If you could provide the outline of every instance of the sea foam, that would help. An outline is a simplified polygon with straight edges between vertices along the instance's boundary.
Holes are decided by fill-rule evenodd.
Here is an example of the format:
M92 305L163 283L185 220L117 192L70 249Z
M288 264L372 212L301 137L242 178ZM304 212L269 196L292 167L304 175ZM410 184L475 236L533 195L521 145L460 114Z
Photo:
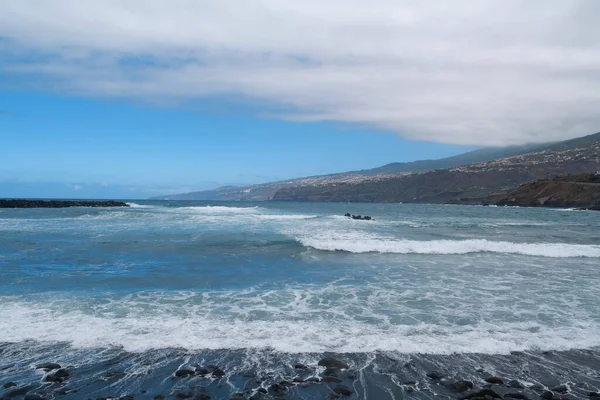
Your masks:
M589 257L596 258L600 257L600 245L588 245L557 243L517 243L502 241L492 241L484 239L452 240L434 240L426 241L368 237L358 238L351 238L324 236L318 236L312 237L302 237L298 239L301 244L318 250L331 251L344 251L354 253L376 253L411 254L434 254L449 255L488 252L497 253L518 254L532 256L563 258L568 257Z
M4 304L0 306L0 342L19 342L29 339L41 342L66 342L77 348L102 348L118 346L128 351L141 352L152 349L181 348L191 350L214 349L269 349L289 353L324 352L328 351L361 353L379 351L393 351L403 353L427 353L431 354L476 353L500 354L512 351L585 349L600 346L600 326L590 323L569 324L567 320L562 326L554 328L541 327L533 322L505 323L501 324L485 322L469 327L425 324L415 325L375 325L354 321L334 324L330 321L246 320L225 320L218 317L200 313L186 316L178 316L160 309L150 313L143 313L133 308L126 318L118 318L109 312L89 314L75 309L67 312L39 304Z

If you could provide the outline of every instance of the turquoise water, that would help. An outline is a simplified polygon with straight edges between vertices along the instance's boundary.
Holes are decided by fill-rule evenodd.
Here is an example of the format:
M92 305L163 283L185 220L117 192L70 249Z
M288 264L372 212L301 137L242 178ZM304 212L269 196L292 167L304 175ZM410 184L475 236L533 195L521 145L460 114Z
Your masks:
M600 213L568 210L396 204L380 205L312 203L229 203L136 201L131 208L0 209L0 343L64 343L73 349L104 349L116 346L130 352L172 348L194 351L217 349L265 349L289 354L315 352L366 353L381 351L440 354L461 353L505 354L515 350L551 350L590 349L600 345ZM342 217L345 212L374 216L375 221L356 221Z

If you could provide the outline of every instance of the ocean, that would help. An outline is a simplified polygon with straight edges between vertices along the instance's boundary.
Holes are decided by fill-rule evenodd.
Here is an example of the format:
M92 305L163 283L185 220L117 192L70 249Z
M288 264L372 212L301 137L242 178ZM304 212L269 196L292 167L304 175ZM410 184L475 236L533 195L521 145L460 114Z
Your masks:
M438 205L247 202L135 201L125 208L0 209L0 384L11 384L0 390L0 398L24 398L27 393L49 399L272 398L318 399L338 397L380 399L459 397L472 390L456 390L456 381L469 381L476 390L490 388L503 397L516 389L528 397L546 392L583 399L600 389L600 212L556 209ZM373 221L354 220L344 217L345 212L373 216ZM63 374L56 375L57 368L36 368L48 362L60 364ZM335 358L344 365L329 368L325 357ZM504 384L486 382L492 377L500 377Z

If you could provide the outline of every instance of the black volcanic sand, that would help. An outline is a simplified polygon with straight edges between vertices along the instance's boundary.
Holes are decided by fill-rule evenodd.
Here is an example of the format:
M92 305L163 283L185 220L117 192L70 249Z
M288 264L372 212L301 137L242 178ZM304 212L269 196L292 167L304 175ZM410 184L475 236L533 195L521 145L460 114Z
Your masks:
M0 208L57 208L80 207L129 207L128 203L113 200L101 201L64 200L36 200L14 199L0 199Z
M438 355L404 354L387 352L340 354L288 354L265 350L210 350L191 352L180 350L154 350L141 353L129 353L118 348L77 350L65 344L45 345L27 341L16 344L0 344L0 387L0 399L279 399L403 399L455 399L587 399L600 397L600 349L557 352L528 352L505 355L470 354Z

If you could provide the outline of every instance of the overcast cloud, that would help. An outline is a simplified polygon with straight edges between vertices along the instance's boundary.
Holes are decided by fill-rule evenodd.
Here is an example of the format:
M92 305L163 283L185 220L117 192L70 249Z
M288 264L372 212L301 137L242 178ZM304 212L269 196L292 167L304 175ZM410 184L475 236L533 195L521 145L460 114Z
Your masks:
M184 0L40 0L36 1L2 0L0 10L0 67L5 73L21 75L42 89L88 96L124 97L166 106L219 95L263 105L261 115L301 121L329 120L394 131L406 138L467 145L499 145L564 139L600 131L600 0L442 0L436 1L364 0L314 0L292 1L268 0L220 1Z

